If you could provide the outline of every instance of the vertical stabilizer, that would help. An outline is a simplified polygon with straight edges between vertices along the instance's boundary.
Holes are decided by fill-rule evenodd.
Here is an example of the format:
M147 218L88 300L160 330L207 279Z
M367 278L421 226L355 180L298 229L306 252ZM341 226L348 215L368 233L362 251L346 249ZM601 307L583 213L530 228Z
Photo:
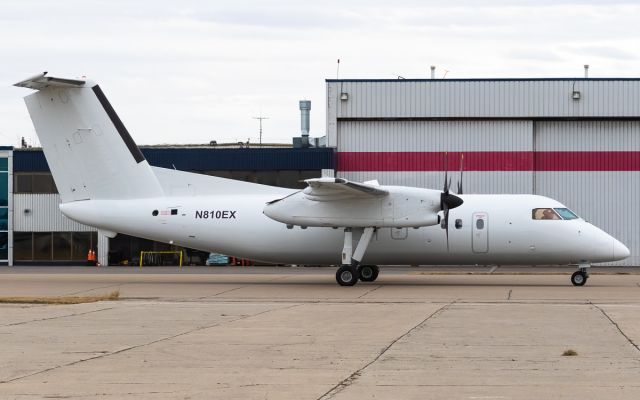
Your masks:
M27 87L38 91L24 98L60 195L63 202L91 199L123 199L144 198L162 196L163 192L159 183L151 168L99 86L89 81L66 79L47 77L46 73L16 84L16 86Z

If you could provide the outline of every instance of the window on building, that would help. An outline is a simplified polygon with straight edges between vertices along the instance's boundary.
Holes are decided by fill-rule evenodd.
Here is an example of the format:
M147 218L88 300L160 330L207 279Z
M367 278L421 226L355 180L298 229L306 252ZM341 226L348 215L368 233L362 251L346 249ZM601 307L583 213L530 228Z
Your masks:
M71 232L53 232L53 260L71 260L72 248Z
M14 189L15 193L33 193L33 184L32 186L33 178L32 180L33 175L29 173L25 174L26 173L15 173L14 176Z
M7 260L8 258L8 232L0 232L0 259L3 260Z
M19 261L26 261L33 260L33 236L32 232L14 232L13 237L13 250L14 260Z
M51 173L43 172L31 172L29 173L18 173L14 174L14 189L15 193L58 193L56 186Z
M8 205L8 173L5 169L5 171L0 171L0 207L7 207ZM1 158L0 158L1 161L3 159Z
M57 193L57 189L52 176L49 172L44 174L33 174L33 193Z
M8 208L4 207L0 207L0 231L6 231L8 228Z
M462 220L463 219L456 219L455 222L455 228L457 229L461 229L463 225Z
M52 260L52 236L51 232L34 232L33 235L34 250L33 255L33 260Z
M14 232L13 238L14 260L17 261L86 261L89 248L97 249L97 232Z
M8 260L8 211L9 189L9 166L8 159L6 156L0 158L0 260Z
M92 245L91 236L93 232L72 232L71 234L72 238L71 243L72 243L71 252L71 259L78 261L86 260L88 252Z

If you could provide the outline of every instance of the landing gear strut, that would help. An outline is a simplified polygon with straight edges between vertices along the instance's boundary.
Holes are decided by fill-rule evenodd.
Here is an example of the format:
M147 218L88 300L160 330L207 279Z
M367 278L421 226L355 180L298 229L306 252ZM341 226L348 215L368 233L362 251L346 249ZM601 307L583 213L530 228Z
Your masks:
M356 284L359 279L365 281L372 281L376 279L378 275L377 267L373 266L364 266L358 267L375 232L375 227L365 227L354 252L353 248L353 235L352 228L345 228L344 242L342 254L342 265L338 270L336 274L336 279L339 285L344 286L352 286Z
M574 286L584 286L587 281L589 276L588 272L588 268L591 266L587 264L581 264L578 271L574 272L571 277L571 281Z

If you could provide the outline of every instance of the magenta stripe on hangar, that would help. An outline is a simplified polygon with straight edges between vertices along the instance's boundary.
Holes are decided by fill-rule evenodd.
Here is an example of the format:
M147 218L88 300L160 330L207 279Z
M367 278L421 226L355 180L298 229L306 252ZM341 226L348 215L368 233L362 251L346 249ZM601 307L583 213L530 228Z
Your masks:
M542 152L520 151L481 151L477 152L447 152L447 170L456 170L460 168L461 155L464 154L464 171L640 171L640 152L636 151L556 151ZM445 158L443 152L337 152L337 169L342 172L357 171L443 171Z

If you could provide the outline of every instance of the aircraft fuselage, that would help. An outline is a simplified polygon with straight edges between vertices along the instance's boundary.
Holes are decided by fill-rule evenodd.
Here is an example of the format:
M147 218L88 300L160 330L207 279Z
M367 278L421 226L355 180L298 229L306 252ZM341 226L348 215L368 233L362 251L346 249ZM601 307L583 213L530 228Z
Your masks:
M449 248L447 252L445 230L439 225L417 228L381 228L376 230L362 263L381 265L415 264L426 265L467 264L536 265L589 263L622 259L629 255L626 247L609 235L581 218L569 220L534 220L531 213L534 208L555 208L564 206L553 199L532 195L460 195L465 203L450 211ZM283 194L280 187L274 194L171 197L125 200L91 200L70 202L61 205L62 212L71 219L108 231L118 232L202 250L273 263L339 265L344 235L343 230L323 227L288 227L263 215L264 204ZM360 233L356 228L354 235L355 241Z

